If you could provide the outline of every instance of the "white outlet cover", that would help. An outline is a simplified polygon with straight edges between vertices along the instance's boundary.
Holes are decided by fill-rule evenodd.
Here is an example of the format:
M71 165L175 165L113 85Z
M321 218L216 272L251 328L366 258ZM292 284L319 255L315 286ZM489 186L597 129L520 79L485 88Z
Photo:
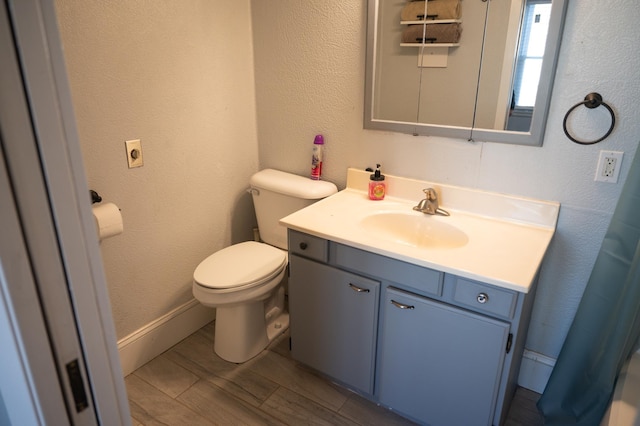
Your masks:
M601 150L594 180L609 183L617 183L624 153L616 151L607 151Z

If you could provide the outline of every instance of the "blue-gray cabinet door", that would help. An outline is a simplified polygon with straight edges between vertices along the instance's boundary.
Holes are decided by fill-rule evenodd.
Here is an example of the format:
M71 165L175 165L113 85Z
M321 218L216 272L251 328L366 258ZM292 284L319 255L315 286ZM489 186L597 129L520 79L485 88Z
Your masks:
M369 394L373 393L373 382L377 328L377 311L380 283L293 255L290 260L289 303L292 356L297 360L340 381L349 386Z
M435 301L391 288L385 291L381 337L379 394L381 403L415 419L433 426L457 426L490 425L492 421L509 331L509 324Z

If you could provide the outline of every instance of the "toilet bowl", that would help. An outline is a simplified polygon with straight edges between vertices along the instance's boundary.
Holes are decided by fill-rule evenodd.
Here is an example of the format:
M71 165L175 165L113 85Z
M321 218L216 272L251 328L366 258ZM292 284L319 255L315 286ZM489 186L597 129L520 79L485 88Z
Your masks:
M192 288L194 297L203 305L216 308L214 350L218 356L230 362L242 363L257 355L276 337L288 329L289 316L284 303L285 293L282 283L288 262L287 257L287 229L279 223L280 219L319 200L337 192L336 186L330 182L313 180L271 169L265 169L253 175L250 180L250 188L261 238L263 242L249 241L227 247L211 255L201 262L194 272Z
M284 251L264 243L249 241L228 247L209 256L195 269L194 276L193 294L203 305L217 308L216 315L214 350L222 358L230 362L241 363L255 356L263 349L280 333L287 330L290 318L284 308L284 289L278 287L284 276L287 264L287 255Z

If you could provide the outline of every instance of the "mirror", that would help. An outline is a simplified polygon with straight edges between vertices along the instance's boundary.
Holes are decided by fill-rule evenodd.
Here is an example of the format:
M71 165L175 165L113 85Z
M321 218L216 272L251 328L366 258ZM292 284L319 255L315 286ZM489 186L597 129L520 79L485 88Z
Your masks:
M420 1L398 0L368 0L366 93L365 97L365 128L406 133L539 146L542 142L567 0L438 0ZM460 5L451 15L439 10L446 2ZM452 38L447 38L453 29L459 29ZM436 12L443 13L438 16L430 16Z

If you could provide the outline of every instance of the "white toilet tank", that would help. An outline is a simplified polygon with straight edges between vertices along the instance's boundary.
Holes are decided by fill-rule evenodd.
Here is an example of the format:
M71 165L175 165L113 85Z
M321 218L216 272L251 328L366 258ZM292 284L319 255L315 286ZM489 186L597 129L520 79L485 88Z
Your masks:
M280 219L313 203L337 192L336 186L332 183L325 181L318 181L284 172L272 169L265 169L253 175L250 180L251 191L261 239L263 242L287 250L287 228L279 223Z

